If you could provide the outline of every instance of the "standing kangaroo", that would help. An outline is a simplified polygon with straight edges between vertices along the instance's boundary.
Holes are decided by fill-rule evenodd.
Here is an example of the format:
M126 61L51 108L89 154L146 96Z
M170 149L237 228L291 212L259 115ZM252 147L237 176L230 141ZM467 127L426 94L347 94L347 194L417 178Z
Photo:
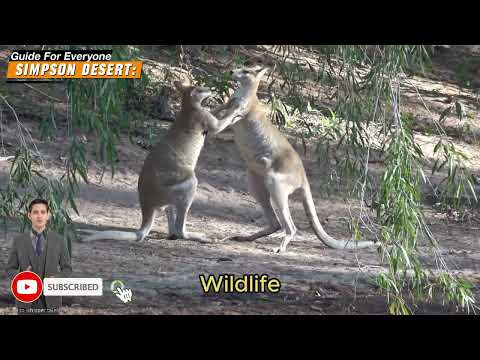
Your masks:
M368 241L360 242L336 240L325 232L318 218L312 196L310 187L301 158L284 136L270 121L267 110L257 98L257 92L260 81L268 69L256 67L231 70L232 79L240 84L238 88L227 103L215 109L212 113L217 115L231 106L231 102L241 99L247 103L246 115L232 124L235 141L247 165L247 177L249 191L261 206L269 224L267 228L249 236L236 236L228 238L240 241L253 241L261 237L269 235L282 230L283 241L279 247L273 250L278 253L286 251L287 245L294 237L297 231L289 211L288 198L295 190L300 190L303 197L303 205L312 227L318 238L331 248L342 249L362 248L374 246L374 242ZM278 209L277 216L272 205Z
M238 98L231 102L226 116L219 120L202 106L202 102L212 94L208 88L188 86L177 81L174 86L181 93L182 99L181 109L176 118L175 122L161 141L152 148L145 161L138 180L138 188L139 200L142 213L142 222L141 227L137 232L121 231L102 231L86 237L81 241L87 241L105 239L115 239L137 241L143 241L150 231L154 222L156 210L161 209L166 211L168 222L169 238L173 239L178 238L205 241L205 235L186 231L185 226L187 216L195 195L198 182L195 173L195 168L207 134L217 134L227 127L238 116L244 115L245 104Z

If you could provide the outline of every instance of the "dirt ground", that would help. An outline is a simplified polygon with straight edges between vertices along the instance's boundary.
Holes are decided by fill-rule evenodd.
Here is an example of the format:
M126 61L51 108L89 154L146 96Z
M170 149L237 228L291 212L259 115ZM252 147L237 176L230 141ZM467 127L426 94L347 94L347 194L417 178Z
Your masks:
M167 227L165 214L159 213L148 242L139 244L115 240L104 240L87 243L73 243L72 265L76 277L101 277L104 282L104 295L100 297L83 297L67 298L61 313L66 314L351 314L387 314L387 301L373 281L373 276L386 269L375 249L343 251L326 248L315 236L308 224L302 205L295 196L290 200L293 219L300 231L286 254L275 254L270 250L281 242L276 238L263 238L253 243L223 242L222 238L237 234L246 234L256 231L265 224L261 211L247 191L244 164L236 148L231 131L226 131L207 143L202 152L197 169L199 184L196 198L191 209L187 224L187 229L208 234L209 243L165 239ZM94 229L137 229L141 219L136 190L138 175L147 151L123 138L121 144L116 176L112 180L107 173L100 183L100 167L92 161L89 175L90 185L82 185L77 200L80 216L72 216L78 227ZM455 272L474 282L476 296L480 296L480 216L474 216L467 222L458 222L427 209L427 221L438 240L447 262ZM345 220L349 215L349 206L339 194L326 196L329 176L320 165L316 153L310 150L306 156L302 155L310 181L318 214L327 232L338 238L350 238ZM281 280L281 290L275 294L203 294L199 280L199 274L207 275L232 274L267 274ZM3 275L11 240L16 234L16 225L10 222L7 237L0 230L0 314L15 314L9 280ZM45 160L44 172L50 176L63 174L59 154L68 140L59 138L54 144L34 139ZM110 283L118 278L133 292L132 303L124 304L109 291ZM416 314L450 314L458 311L454 307L440 304L419 304ZM435 267L426 243L421 243L420 252L428 266ZM9 170L9 163L3 161L0 165L0 187L4 187ZM15 143L15 127L3 129L4 141ZM25 124L36 134L33 119L25 119ZM470 147L477 157L480 153L478 145ZM20 113L28 113L29 109L18 104ZM158 128L165 128L169 123L160 123Z

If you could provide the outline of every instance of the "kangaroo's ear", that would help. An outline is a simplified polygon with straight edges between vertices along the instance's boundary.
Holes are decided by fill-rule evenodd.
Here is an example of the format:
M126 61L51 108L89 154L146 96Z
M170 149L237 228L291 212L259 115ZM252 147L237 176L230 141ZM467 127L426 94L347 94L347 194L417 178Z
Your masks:
M261 79L265 74L265 73L269 71L271 69L268 67L263 67L258 70L257 75L256 74L257 79Z

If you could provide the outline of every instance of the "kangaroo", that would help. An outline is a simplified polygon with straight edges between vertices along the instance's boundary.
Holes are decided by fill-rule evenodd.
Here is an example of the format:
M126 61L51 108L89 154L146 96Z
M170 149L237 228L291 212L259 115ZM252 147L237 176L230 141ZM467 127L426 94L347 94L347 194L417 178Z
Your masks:
M261 79L269 69L260 67L235 69L231 71L231 78L240 85L227 103L215 109L212 113L217 115L229 107L231 102L241 99L245 102L247 107L245 116L235 121L231 124L234 134L234 139L247 165L247 178L249 191L261 206L269 225L267 228L249 236L233 236L225 240L253 241L261 237L270 235L278 232L283 239L280 246L272 250L277 253L285 252L288 244L294 237L297 231L289 210L288 198L295 190L300 190L303 197L303 205L310 223L317 237L329 247L337 249L345 249L362 248L374 246L375 242L367 241L360 242L337 240L333 238L325 232L318 218L313 200L309 183L301 158L288 141L269 119L267 110L257 98L257 92ZM273 204L278 210L278 216L274 210Z
M173 239L179 238L193 240L206 241L205 234L186 232L185 225L187 216L195 195L198 182L195 173L195 168L207 134L214 135L222 131L237 117L246 114L241 110L247 108L245 104L238 98L231 102L227 114L220 121L202 106L202 102L212 95L209 88L189 86L177 81L173 84L182 96L181 109L177 115L174 123L163 139L154 146L146 158L139 176L138 185L138 193L142 216L142 223L140 228L137 232L121 231L102 231L86 237L81 241L87 241L105 239L114 239L136 241L143 241L149 233L153 225L157 209L165 210L167 215L169 233L168 238Z

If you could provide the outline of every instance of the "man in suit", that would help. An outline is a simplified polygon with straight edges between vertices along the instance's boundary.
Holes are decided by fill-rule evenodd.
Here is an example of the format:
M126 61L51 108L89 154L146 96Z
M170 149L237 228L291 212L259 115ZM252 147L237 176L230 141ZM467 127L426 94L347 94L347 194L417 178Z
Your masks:
M19 272L26 271L31 271L35 273L42 279L49 277L69 277L72 272L71 261L64 238L52 231L47 229L47 223L51 215L49 210L48 201L41 199L35 199L30 203L27 214L32 223L31 229L26 233L20 235L13 239L12 245L7 265L7 274L11 281ZM62 298L59 296L45 296L42 294L37 300L31 303L24 303L16 301L18 314L57 314L62 304Z

